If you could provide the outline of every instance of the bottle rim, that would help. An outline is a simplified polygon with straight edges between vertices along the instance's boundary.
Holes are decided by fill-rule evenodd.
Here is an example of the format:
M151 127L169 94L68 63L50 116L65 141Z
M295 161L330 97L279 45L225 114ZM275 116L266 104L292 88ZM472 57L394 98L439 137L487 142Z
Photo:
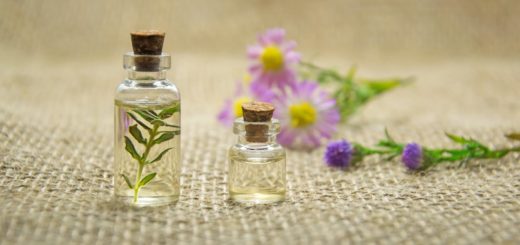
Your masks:
M138 71L152 72L157 71L163 71L171 69L171 57L168 53L164 53L164 52L159 55L138 55L133 52L127 52L123 57L123 66L125 70Z

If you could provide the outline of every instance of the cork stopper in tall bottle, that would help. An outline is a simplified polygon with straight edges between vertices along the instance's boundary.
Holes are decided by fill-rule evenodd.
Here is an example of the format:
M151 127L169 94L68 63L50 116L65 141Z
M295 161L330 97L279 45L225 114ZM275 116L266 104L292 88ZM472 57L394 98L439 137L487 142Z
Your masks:
M160 61L159 57L154 57L162 54L162 50L165 37L165 33L163 32L152 30L146 31L138 31L130 33L133 50L135 55L143 55L136 58L135 62L136 64L136 70L141 71L155 71L159 69L159 65Z
M270 122L275 109L273 105L269 103L253 101L253 102L246 103L242 104L243 118L245 122ZM268 138L267 134L269 129L269 125L245 125L246 135L246 140L250 142L254 142L259 143L267 142Z

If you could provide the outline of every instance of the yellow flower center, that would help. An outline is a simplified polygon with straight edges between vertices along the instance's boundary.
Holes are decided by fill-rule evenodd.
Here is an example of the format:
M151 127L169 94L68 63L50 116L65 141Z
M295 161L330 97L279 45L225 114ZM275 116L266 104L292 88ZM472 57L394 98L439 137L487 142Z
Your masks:
M239 97L241 98L237 98L233 103L233 110L235 117L242 117L243 113L242 108L242 104L245 103L252 101L249 97Z
M284 61L283 53L282 52L278 47L274 46L269 46L265 48L264 49L260 57L263 68L268 71L277 71L281 69L283 67Z
M309 125L311 125L315 122L317 118L317 114L316 110L311 104L307 102L302 102L304 103L296 104L289 106L289 112L291 119L291 126L294 127L298 128L305 127Z

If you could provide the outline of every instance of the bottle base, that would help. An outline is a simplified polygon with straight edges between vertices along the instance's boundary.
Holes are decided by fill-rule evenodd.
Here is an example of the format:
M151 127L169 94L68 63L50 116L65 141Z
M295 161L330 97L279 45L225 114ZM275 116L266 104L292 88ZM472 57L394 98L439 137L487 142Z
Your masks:
M176 203L178 201L179 197L178 195L175 195L171 196L163 196L139 197L137 201L134 204L134 200L133 196L116 196L116 200L127 205L141 207L147 207L162 206Z
M285 192L279 193L264 193L258 192L254 193L230 192L230 197L232 201L240 203L253 204L265 204L281 202L285 200Z

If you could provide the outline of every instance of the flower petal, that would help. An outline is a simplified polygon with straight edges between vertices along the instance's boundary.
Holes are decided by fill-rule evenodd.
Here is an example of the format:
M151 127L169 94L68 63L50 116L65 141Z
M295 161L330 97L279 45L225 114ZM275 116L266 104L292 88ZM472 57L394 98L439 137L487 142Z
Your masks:
M223 106L221 110L217 116L218 121L224 125L225 126L231 126L234 120L234 118L232 110L232 101L229 99L225 101Z
M293 50L297 45L297 43L296 42L291 40L292 41L288 41L282 44L281 47L285 54L286 53L287 53Z
M298 63L300 60L301 59L301 55L299 53L295 52L290 52L286 54L285 59L286 62L289 63L293 64L294 63Z
M277 139L279 143L285 146L291 146L294 141L296 137L297 133L288 129L282 129L280 133L278 134Z
M267 30L264 36L269 42L269 44L278 44L278 45L282 44L283 40L285 36L285 30L281 28L275 28Z
M252 45L254 46L249 46L247 49L247 54L248 58L253 59L258 59L262 53L264 48L258 45Z

